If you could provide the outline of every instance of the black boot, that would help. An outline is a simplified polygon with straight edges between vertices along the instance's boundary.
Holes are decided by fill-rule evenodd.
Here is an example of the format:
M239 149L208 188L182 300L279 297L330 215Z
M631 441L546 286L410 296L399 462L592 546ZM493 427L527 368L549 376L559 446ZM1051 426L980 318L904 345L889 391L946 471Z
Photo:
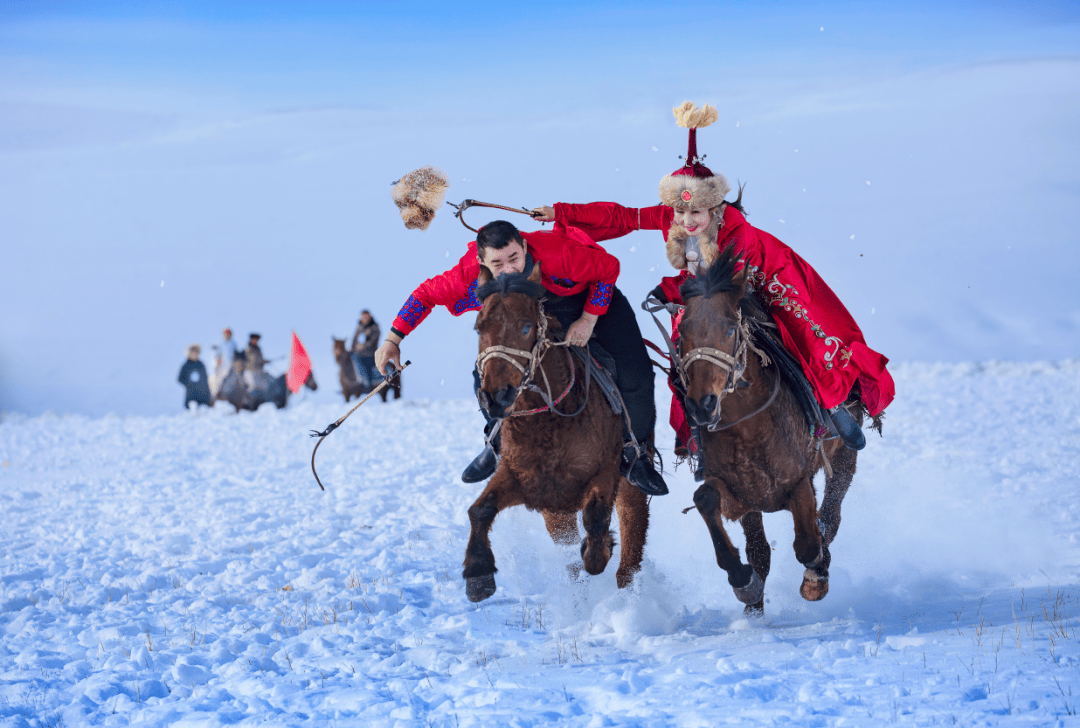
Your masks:
M491 446L486 446L482 452L466 467L461 476L461 480L466 483L475 483L483 481L488 478L495 472L498 460L497 455Z
M647 495L654 496L666 495L669 491L665 482L643 450L639 458L633 445L626 445L623 451L621 472L629 481Z
M462 481L466 483L475 483L488 479L496 470L501 441L501 433L497 433L490 444L466 467L461 476ZM493 421L485 429L485 435L490 434L490 429L493 425Z
M858 423L847 409L840 405L828 411L835 429L842 440L848 448L858 451L864 448L866 443L865 437Z

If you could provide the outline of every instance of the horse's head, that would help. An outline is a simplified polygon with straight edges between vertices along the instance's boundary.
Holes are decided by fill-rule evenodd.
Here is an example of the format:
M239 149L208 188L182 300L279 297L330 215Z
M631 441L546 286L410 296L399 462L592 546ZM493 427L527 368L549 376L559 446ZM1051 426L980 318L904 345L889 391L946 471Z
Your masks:
M539 331L540 299L546 292L540 281L541 270L539 263L535 263L530 274L520 273L506 273L493 279L482 265L478 279L477 296L484 304L474 325L479 335L479 352L478 364L482 384L478 397L481 408L491 417L504 417L512 407L530 364L532 350L536 344Z
M339 339L332 336L333 346L333 353L336 359L340 358L346 354L345 339Z
M688 380L685 410L691 424L699 426L716 425L720 420L721 399L737 385L746 363L746 332L742 324L741 304L747 292L746 270L737 270L740 260L730 246L722 252L709 268L701 271L696 278L689 278L680 289L686 307L679 325L680 355L686 368Z
M312 371L311 371L303 384L313 391L317 391L317 384Z

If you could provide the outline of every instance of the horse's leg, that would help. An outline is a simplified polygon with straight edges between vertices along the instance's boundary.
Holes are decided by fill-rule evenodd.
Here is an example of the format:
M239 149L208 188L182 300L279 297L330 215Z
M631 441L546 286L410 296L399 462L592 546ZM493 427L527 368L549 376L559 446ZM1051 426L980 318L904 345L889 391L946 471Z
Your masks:
M594 576L603 572L612 555L614 544L614 538L610 530L610 523L619 475L617 469L598 474L589 484L584 506L582 510L582 522L587 535L581 545L582 560L586 572Z
M764 532L761 513L756 511L747 512L740 520L746 541L746 558L763 583L767 580L771 566L771 549ZM745 605L744 612L747 616L762 616L764 611L764 599L762 598L759 602Z
M646 538L649 518L647 495L624 478L620 478L616 502L621 537L620 561L616 576L618 588L623 588L630 585L636 573L640 570Z
M728 581L738 599L745 604L753 605L763 601L764 583L752 566L743 564L738 551L733 545L722 523L722 501L725 496L730 498L726 488L714 478L709 477L695 492L694 503L706 524L713 542L718 566L727 573Z
M490 546L489 533L493 522L499 511L524 502L518 481L506 468L499 468L490 480L486 488L468 510L471 526L470 536L466 549L462 575L466 582L466 593L471 602L480 602L492 596L496 590L494 575L496 570L493 553Z
M828 591L828 571L825 555L825 545L818 525L816 503L811 481L808 477L794 489L789 506L794 522L795 539L793 545L797 560L806 567L800 593L805 600L817 601L825 597Z
M825 481L825 491L819 511L820 525L823 541L826 546L832 543L838 530L841 520L841 505L851 484L856 471L857 451L841 446L831 457L832 477L827 477Z
M579 532L576 513L557 512L545 510L542 513L547 530L554 543L565 546L578 543L579 537Z

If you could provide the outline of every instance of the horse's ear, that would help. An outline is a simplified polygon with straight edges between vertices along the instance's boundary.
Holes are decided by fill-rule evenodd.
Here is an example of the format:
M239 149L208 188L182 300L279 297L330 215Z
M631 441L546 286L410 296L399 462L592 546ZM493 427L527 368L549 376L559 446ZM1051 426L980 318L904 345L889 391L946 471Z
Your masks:
M528 280L534 283L542 284L541 270L541 266L540 261L534 261L533 268L528 278Z
M489 269L481 263L479 269L477 276L477 286L482 286L491 281L493 277Z

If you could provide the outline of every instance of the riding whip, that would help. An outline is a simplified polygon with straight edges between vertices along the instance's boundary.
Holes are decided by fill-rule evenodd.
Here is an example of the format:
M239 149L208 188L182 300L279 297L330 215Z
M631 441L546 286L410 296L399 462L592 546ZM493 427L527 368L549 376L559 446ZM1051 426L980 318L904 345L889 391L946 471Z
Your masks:
M526 214L535 219L542 214L524 207L520 208L509 207L496 204L483 202L471 199L465 199L459 206L449 202L445 203L452 207L457 211L453 215L458 218L466 228L474 232L478 232L478 230L468 225L463 218L463 212L471 207L485 207L499 209L522 214Z
M410 365L411 361L407 360L399 370L390 361L386 367L386 375L382 382L370 392L347 413L322 431L310 430L310 436L320 438L312 452L311 465L313 474L321 490L326 491L317 474L315 466L315 455L324 438L340 426L348 417L373 396L388 386L406 368Z

